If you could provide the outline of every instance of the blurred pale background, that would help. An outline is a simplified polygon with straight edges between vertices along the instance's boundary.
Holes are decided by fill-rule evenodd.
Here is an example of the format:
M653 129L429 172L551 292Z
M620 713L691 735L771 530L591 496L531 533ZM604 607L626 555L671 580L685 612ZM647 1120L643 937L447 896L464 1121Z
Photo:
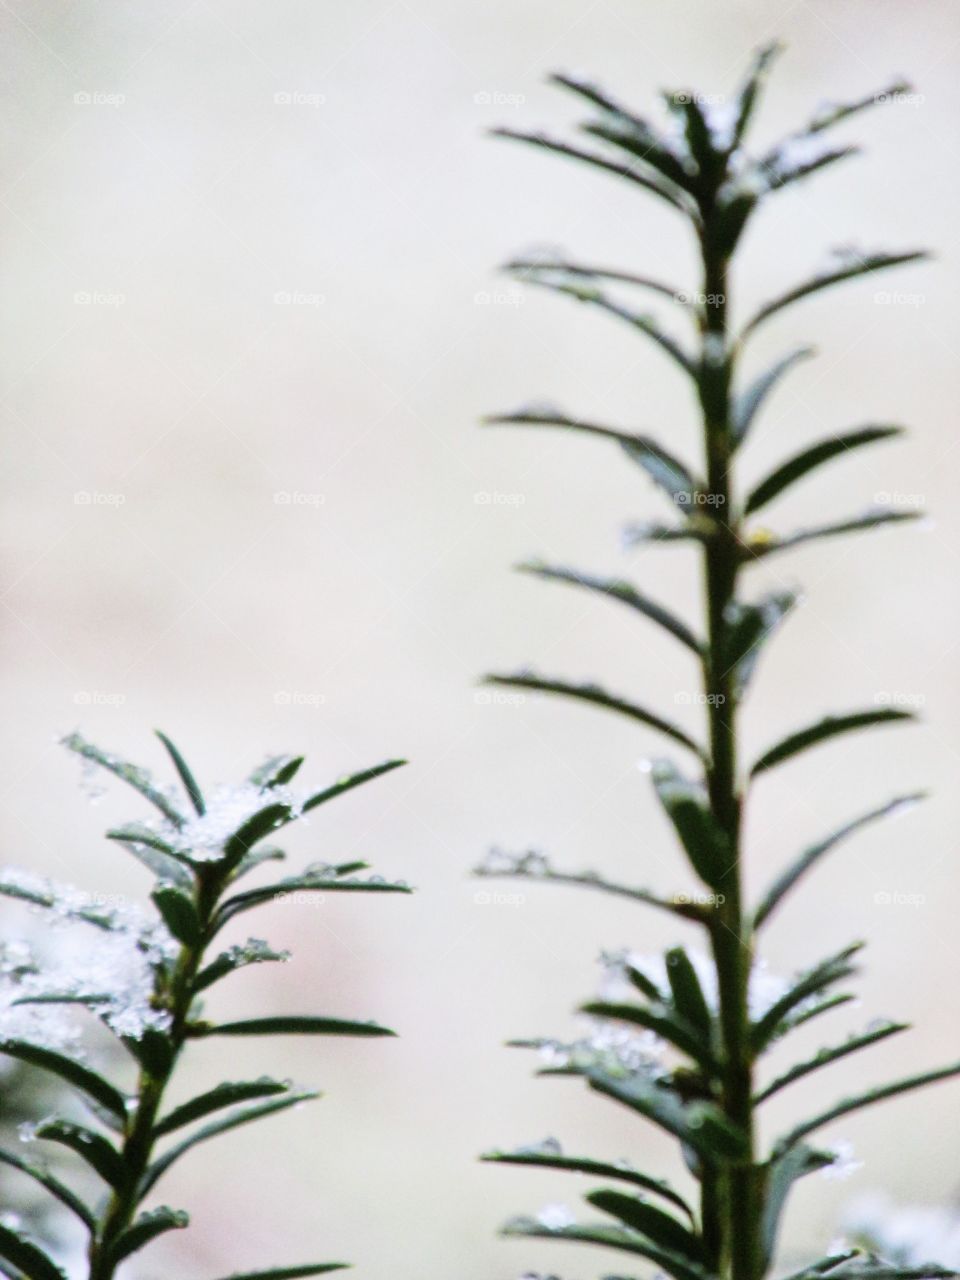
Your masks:
M937 514L933 528L826 544L777 563L778 578L803 581L810 595L765 661L744 720L751 750L820 713L896 697L924 703L924 725L824 748L763 783L750 816L751 882L757 887L801 844L898 790L934 787L930 804L843 849L793 901L769 936L771 967L788 972L859 934L871 940L862 1007L811 1030L799 1052L885 1013L917 1019L919 1030L784 1097L774 1122L861 1083L957 1057L957 503L957 9L951 4L577 0L522 4L396 0L28 4L3 3L4 462L4 858L92 888L138 893L146 881L99 833L139 807L118 785L91 810L54 735L71 727L154 767L163 764L150 727L164 726L208 781L232 779L270 750L306 751L311 782L400 753L411 766L326 810L295 838L302 860L360 855L421 887L417 897L275 908L254 929L297 953L291 966L250 972L222 988L225 1013L280 1008L376 1016L401 1030L397 1043L267 1042L224 1056L222 1044L191 1056L198 1078L279 1069L326 1091L315 1107L221 1140L172 1175L165 1199L192 1208L195 1228L140 1267L137 1274L199 1276L303 1257L350 1257L363 1275L501 1280L529 1267L583 1277L603 1269L599 1255L494 1238L504 1216L578 1194L571 1180L477 1165L482 1148L557 1136L598 1153L627 1154L675 1175L673 1147L571 1082L535 1081L530 1057L500 1047L512 1034L568 1032L575 998L593 991L600 946L662 947L675 936L659 917L582 893L530 887L520 907L481 905L467 871L489 842L540 845L561 862L671 889L682 868L635 761L660 746L648 733L574 705L478 703L477 673L528 661L566 676L597 676L696 727L698 708L674 704L695 673L652 628L572 592L511 576L510 563L531 552L597 571L623 572L695 615L694 559L685 549L621 553L620 520L664 514L654 493L611 449L550 434L477 431L479 414L541 396L619 424L653 428L695 457L693 405L664 359L614 325L544 295L515 296L493 267L537 241L693 285L691 247L667 211L603 178L483 135L491 124L562 126L578 108L542 82L550 68L585 69L639 105L663 85L729 92L751 47L777 33L790 42L759 122L763 139L801 122L821 97L861 95L902 72L916 79L920 99L876 111L846 130L869 154L775 201L750 234L737 285L739 313L815 268L831 245L936 248L939 261L824 296L777 320L757 343L756 361L814 336L822 353L779 393L743 460L750 477L812 436L865 421L907 421L914 435L824 472L771 513L776 527L860 510L881 494L912 495ZM843 1198L880 1185L904 1199L946 1201L957 1189L958 1093L947 1085L842 1125L866 1166L848 1184L809 1179L789 1214L785 1262L829 1243Z

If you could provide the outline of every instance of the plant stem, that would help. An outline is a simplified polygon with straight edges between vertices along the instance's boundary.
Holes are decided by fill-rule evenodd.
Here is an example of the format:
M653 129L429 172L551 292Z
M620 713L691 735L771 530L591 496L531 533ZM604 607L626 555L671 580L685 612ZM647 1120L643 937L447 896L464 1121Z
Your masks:
M707 780L711 808L729 843L730 859L719 888L711 936L718 980L723 1065L722 1104L727 1117L748 1137L743 1162L731 1166L703 1207L719 1219L719 1267L732 1280L755 1280L759 1273L759 1207L755 1201L752 1065L749 1037L748 992L752 944L741 906L740 837L741 804L737 780L737 688L727 655L730 606L735 602L739 559L739 538L731 472L734 443L731 416L731 358L727 343L728 262L712 245L708 219L701 242L705 295L699 397L702 410L708 496L714 516L714 529L704 548L704 581L706 596L708 643L703 667L709 722L710 758Z
M170 1050L162 1068L141 1067L136 1084L136 1103L125 1130L120 1152L125 1169L124 1183L114 1190L108 1200L89 1252L89 1280L113 1280L118 1263L114 1255L115 1242L134 1220L141 1198L141 1186L153 1153L156 1126L162 1101L187 1037L186 1026L194 995L194 983L203 958L209 924L221 886L209 877L199 876L194 898L202 928L200 941L194 945L182 944L165 995L165 1005L171 1014L171 1026L166 1038Z

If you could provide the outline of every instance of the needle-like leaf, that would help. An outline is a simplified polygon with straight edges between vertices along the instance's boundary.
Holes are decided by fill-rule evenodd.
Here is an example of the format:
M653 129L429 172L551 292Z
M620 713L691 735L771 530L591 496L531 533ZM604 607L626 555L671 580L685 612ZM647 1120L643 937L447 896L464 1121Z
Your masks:
M813 470L834 458L841 457L858 448L902 435L902 428L895 426L867 426L850 432L827 438L801 451L773 471L750 492L743 511L748 515L762 508L788 488Z
M898 797L856 818L822 840L804 850L773 883L754 912L754 928L758 929L765 923L798 881L838 844L863 827L883 818L903 811L924 798L925 793L910 793Z
M543 678L532 674L520 673L514 675L488 675L484 682L500 686L526 689L537 692L553 693L587 702L618 713L655 729L683 745L702 758L702 751L695 741L681 729L652 712L606 691L595 684L576 684L560 680Z
M628 606L662 627L698 656L702 654L702 645L687 625L668 610L635 589L631 583L618 579L604 579L559 566L552 566L539 561L527 561L518 565L520 571L548 580L569 583Z
M842 734L885 724L909 722L916 719L915 713L888 707L881 707L860 712L825 717L811 725L791 734L769 749L756 761L751 770L751 776L755 777L788 760L800 753Z

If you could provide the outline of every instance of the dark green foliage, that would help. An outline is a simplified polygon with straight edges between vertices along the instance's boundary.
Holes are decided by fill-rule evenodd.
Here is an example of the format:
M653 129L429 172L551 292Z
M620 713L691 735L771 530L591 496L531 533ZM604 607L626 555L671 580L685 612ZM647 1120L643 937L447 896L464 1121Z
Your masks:
M692 91L663 95L673 127L661 128L618 102L599 86L564 74L553 78L591 108L582 130L600 150L514 129L497 132L628 181L681 213L696 241L702 273L695 289L678 290L646 275L571 262L565 255L532 255L507 265L518 279L561 293L625 322L667 354L692 386L702 419L703 463L692 467L654 438L555 410L522 410L489 418L490 424L556 428L618 444L674 508L674 523L641 523L628 528L627 544L687 542L700 550L706 611L701 631L689 625L631 581L533 562L520 567L542 579L569 583L626 606L660 627L699 659L702 680L696 701L705 711L705 733L693 735L649 707L609 694L602 686L531 674L490 677L495 683L560 695L618 713L692 751L695 772L657 760L650 779L700 889L672 894L614 884L592 871L559 872L541 855L492 853L479 872L591 887L665 910L701 928L707 954L678 945L654 962L627 954L607 959L614 986L580 1007L596 1028L571 1045L543 1039L512 1042L544 1053L543 1075L580 1076L594 1090L676 1138L699 1190L695 1208L660 1180L609 1158L565 1156L556 1140L484 1159L604 1177L613 1185L590 1191L585 1200L614 1221L580 1223L553 1211L510 1223L507 1234L598 1245L647 1259L676 1280L762 1280L773 1268L785 1208L796 1181L835 1162L837 1153L807 1146L806 1137L850 1112L960 1073L956 1064L843 1099L782 1137L764 1154L757 1131L756 1108L791 1084L906 1029L902 1023L881 1022L787 1068L765 1085L759 1079L763 1056L795 1029L853 999L841 985L854 975L859 944L843 948L780 984L761 980L755 955L756 933L810 869L844 839L917 798L909 795L869 811L803 852L782 871L754 909L744 902L742 816L756 781L771 768L846 733L911 719L907 713L886 707L826 717L778 741L746 772L740 765L738 717L758 660L797 601L793 592L743 593L742 576L766 557L821 539L915 519L918 512L884 509L783 534L751 526L750 517L827 463L901 434L899 426L869 425L835 434L795 452L740 496L738 455L785 379L816 353L805 344L744 378L740 362L752 333L789 307L835 286L924 258L921 252L840 253L827 268L765 304L737 334L728 323L731 258L761 201L856 154L854 146L827 144L825 132L884 98L876 94L823 111L780 145L758 156L744 147L776 45L759 50L737 95L721 115ZM935 1267L905 1271L856 1249L813 1263L791 1280L821 1276L884 1280L945 1274ZM618 286L669 299L694 323L692 344L670 336L655 316L629 308L611 291Z
M93 1123L55 1114L34 1125L25 1136L68 1149L105 1189L95 1206L40 1162L0 1149L0 1163L30 1179L80 1220L89 1237L89 1280L111 1280L118 1266L162 1235L188 1226L185 1212L149 1203L156 1185L173 1164L200 1143L317 1098L317 1093L271 1078L225 1083L167 1109L166 1096L186 1045L195 1038L288 1035L379 1037L394 1035L376 1023L317 1015L266 1015L238 1021L208 1021L199 1000L220 981L250 964L281 961L288 957L257 938L218 950L214 940L228 922L262 905L302 892L410 892L404 883L362 876L366 863L316 864L281 880L237 892L237 882L265 862L284 859L284 852L266 843L267 837L304 813L400 765L395 760L349 776L301 800L288 787L302 764L301 757L273 757L239 787L205 794L177 747L160 733L184 794L156 785L148 773L71 734L64 742L90 766L104 768L130 785L160 813L159 821L130 823L107 834L148 868L155 879L146 910L114 904L10 870L0 872L0 892L90 929L93 984L83 981L84 966L65 974L27 963L16 976L22 989L12 1009L81 1008L98 1017L115 1036L137 1070L132 1089L120 1085L71 1051L28 1035L0 1038L0 1052L57 1080L83 1103ZM41 1247L4 1225L0 1229L0 1271L27 1280L63 1280L62 1272ZM338 1270L344 1263L325 1263L241 1273L234 1280L292 1280ZM113 978L98 960L100 951L125 965Z

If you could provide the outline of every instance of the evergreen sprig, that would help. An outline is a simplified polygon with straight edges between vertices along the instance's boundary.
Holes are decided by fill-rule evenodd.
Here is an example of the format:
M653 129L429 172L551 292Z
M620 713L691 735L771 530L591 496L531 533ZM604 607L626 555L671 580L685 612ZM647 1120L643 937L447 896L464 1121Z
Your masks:
M175 745L158 733L178 776L181 791L157 785L146 770L106 752L74 733L63 742L82 758L87 772L104 770L124 780L157 811L157 818L115 828L106 834L145 865L154 877L150 906L136 906L63 887L11 868L0 871L0 892L61 921L76 921L92 930L85 949L61 966L23 960L2 966L13 986L0 1019L0 1053L53 1076L84 1108L80 1119L55 1114L29 1126L22 1136L63 1146L80 1158L104 1192L94 1204L39 1160L0 1150L0 1162L34 1180L80 1222L88 1239L88 1280L111 1280L121 1265L161 1235L188 1226L188 1214L155 1202L156 1188L171 1167L196 1146L233 1129L299 1105L319 1096L284 1079L229 1080L171 1107L167 1096L188 1043L199 1038L280 1035L390 1036L394 1033L374 1022L315 1015L271 1015L224 1023L206 1016L202 1002L216 983L249 965L288 959L259 939L224 947L218 938L226 925L260 905L305 893L409 893L407 884L364 875L366 863L315 864L298 873L240 889L241 879L286 855L267 839L322 804L405 763L396 759L341 779L320 791L298 794L291 788L303 757L273 757L240 784L206 795ZM136 1075L130 1089L92 1066L64 1022L62 1006L89 1010L115 1035ZM21 1280L64 1280L65 1273L44 1248L17 1229L0 1224L0 1273ZM291 1280L341 1269L345 1263L319 1263L240 1272L229 1280Z
M479 872L585 885L654 906L702 928L707 954L675 946L654 965L630 953L608 958L613 988L581 1009L594 1020L591 1032L572 1044L543 1039L519 1042L543 1054L545 1074L573 1075L676 1138L698 1186L694 1204L662 1181L619 1161L564 1155L556 1140L484 1157L496 1162L578 1172L606 1181L585 1198L602 1215L582 1225L559 1206L507 1225L509 1235L591 1243L653 1262L676 1280L761 1280L773 1267L783 1211L794 1184L812 1171L837 1164L838 1154L810 1143L822 1128L843 1115L960 1073L959 1063L844 1098L761 1149L757 1109L793 1082L904 1030L903 1024L880 1022L763 1083L759 1070L763 1055L793 1030L853 999L844 986L856 970L857 944L811 964L788 983L771 985L756 965L756 938L784 897L841 841L918 797L905 795L859 817L805 851L780 874L755 907L743 900L741 819L750 794L769 770L844 733L910 720L905 712L882 707L835 715L801 728L767 749L750 767L740 761L739 711L759 654L796 603L792 594L743 595L742 578L758 560L804 543L915 518L915 511L880 509L814 528L777 534L753 522L755 514L831 460L898 435L900 427L872 423L828 437L792 455L744 494L738 485L737 454L777 386L813 351L805 347L789 352L752 380L743 380L739 365L750 337L782 310L831 287L925 257L922 252L838 253L827 269L769 301L737 332L730 326L731 263L745 229L765 198L855 154L855 148L829 142L830 127L907 90L904 84L824 111L769 152L752 154L744 144L776 46L760 49L735 99L721 112L692 91L663 95L670 125L661 129L621 104L596 84L564 74L552 78L594 110L582 128L589 145L512 129L496 132L623 179L664 201L693 231L702 268L697 293L643 275L573 262L558 254L532 255L507 264L514 276L591 306L652 341L693 385L702 420L703 462L694 468L655 439L540 406L495 416L489 423L558 429L614 442L659 488L676 510L673 522L635 527L630 542L687 541L700 548L705 611L702 633L634 585L552 565L522 566L540 577L581 587L628 606L695 653L700 663L707 732L702 741L653 710L590 683L575 683L530 672L490 676L493 683L572 697L630 718L689 750L692 773L663 760L651 768L653 786L695 877L696 888L671 895L608 882L594 872L558 872L540 853L492 853ZM795 1278L859 1276L890 1280L951 1274L936 1266L907 1270L854 1250L814 1262ZM693 323L693 341L678 341L652 315L619 300L624 289L670 299Z

